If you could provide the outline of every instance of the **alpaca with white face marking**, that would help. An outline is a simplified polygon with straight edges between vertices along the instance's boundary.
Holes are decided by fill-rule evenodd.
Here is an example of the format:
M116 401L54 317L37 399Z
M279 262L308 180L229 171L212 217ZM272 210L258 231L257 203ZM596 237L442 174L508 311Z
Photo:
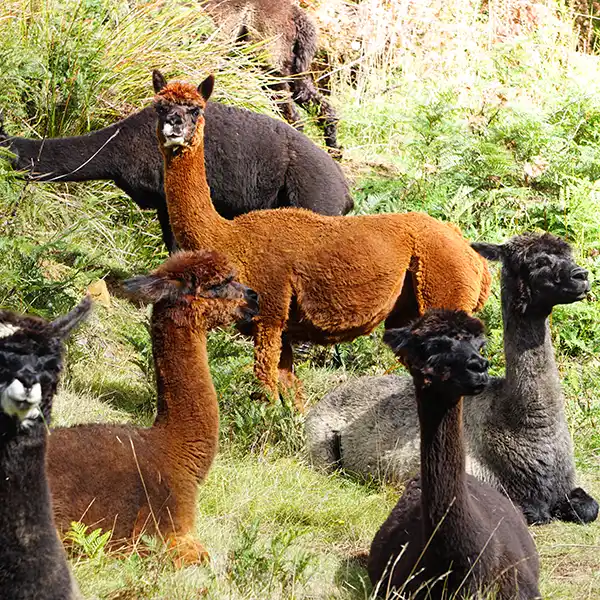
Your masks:
M51 322L39 318L19 315L6 311L0 311L0 597L12 600L77 600L81 597L70 570L54 524L45 466L48 426L50 419L53 399L62 367L63 342L90 310L91 301L87 298L68 314Z

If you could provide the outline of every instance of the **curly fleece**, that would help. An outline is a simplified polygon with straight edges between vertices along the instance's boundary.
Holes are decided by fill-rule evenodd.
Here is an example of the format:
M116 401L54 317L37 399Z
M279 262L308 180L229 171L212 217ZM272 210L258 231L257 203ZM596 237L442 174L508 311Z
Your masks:
M272 392L276 394L283 333L289 340L328 343L347 341L368 333L389 316L395 324L415 318L415 299L417 312L422 314L429 308L462 309L470 313L482 307L489 294L491 280L486 261L473 250L457 229L422 213L384 214L363 216L327 217L301 209L289 208L252 212L228 221L219 216L212 204L204 168L203 130L204 121L200 118L191 145L176 152L161 148L165 159L165 188L171 225L180 247L191 250L209 248L224 252L238 269L239 280L257 291L261 299L261 309L254 331L256 377ZM193 86L176 82L165 87L156 100L203 106L206 101ZM401 295L407 272L411 273L413 293Z

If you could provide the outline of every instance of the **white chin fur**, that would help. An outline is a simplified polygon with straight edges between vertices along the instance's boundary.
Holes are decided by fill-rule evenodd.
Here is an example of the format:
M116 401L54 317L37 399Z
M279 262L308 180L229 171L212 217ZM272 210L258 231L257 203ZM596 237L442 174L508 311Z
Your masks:
M41 415L40 406L42 398L42 392L40 383L36 383L28 390L25 388L20 380L16 379L0 394L0 406L3 412L10 416L16 416L24 427L28 427Z
M8 323L0 323L0 338L3 338L11 336L18 332L21 328L15 325Z
M182 146L186 146L187 145L184 138L182 137L177 137L175 138L166 138L164 143L164 147Z

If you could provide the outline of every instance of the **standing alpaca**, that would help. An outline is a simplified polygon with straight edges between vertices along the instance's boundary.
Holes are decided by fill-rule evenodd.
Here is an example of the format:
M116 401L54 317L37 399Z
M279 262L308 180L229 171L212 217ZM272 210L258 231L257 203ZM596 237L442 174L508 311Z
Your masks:
M144 531L159 535L175 550L179 564L202 561L207 557L206 550L193 538L198 484L206 477L217 451L219 423L217 396L210 376L206 346L206 330L240 320L249 320L258 310L256 293L234 281L235 273L225 257L214 252L176 253L151 275L136 277L125 283L128 291L142 300L155 303L152 318L152 340L158 392L157 416L153 427L142 428L125 425L84 425L53 430L48 455L48 472L58 530L68 529L72 521L82 521L89 525L113 529L113 542L137 540Z
M432 310L409 327L387 331L384 339L408 368L414 381L421 434L421 475L409 482L403 495L374 538L368 561L369 576L374 585L380 582L379 593L384 594L389 586L405 593L414 593L413 599L482 598L490 591L496 600L539 599L538 581L539 563L537 552L520 510L498 491L465 473L465 451L462 430L462 396L479 394L488 382L488 362L479 354L484 343L482 323L460 311Z
M462 308L471 312L482 306L489 293L490 279L486 261L473 251L457 229L420 213L393 214L347 217L325 217L305 210L287 209L253 212L228 221L219 216L213 207L204 171L204 107L212 91L214 80L211 75L198 87L180 82L167 83L159 71L154 71L155 105L159 118L158 135L165 162L165 188L170 220L178 243L185 249L210 248L226 253L239 270L240 280L257 290L261 297L261 314L254 324L255 374L269 391L276 395L278 382L278 362L284 382L293 381L291 341L311 341L323 344L350 340L370 332L382 321L400 323L432 307Z
M205 150L206 172L216 210L224 217L230 219L251 210L292 206L309 209L325 215L344 215L354 207L346 180L338 164L308 138L279 120L237 108L211 102L205 109L210 121L205 129ZM111 126L83 136L39 140L8 136L0 124L0 145L9 148L16 156L12 162L15 169L27 171L31 180L64 182L68 181L111 180L143 209L156 209L164 241L170 253L176 247L170 227L163 184L163 161L156 139L156 114L153 107L148 107Z
M492 379L492 384L477 399L465 398L465 429L468 471L506 494L523 509L529 523L544 523L553 518L588 523L598 516L598 503L580 488L575 488L575 468L572 444L564 412L564 400L553 350L548 318L554 305L580 301L589 290L588 273L574 262L569 245L555 236L526 234L513 238L503 245L473 244L476 249L489 259L502 261L502 300L506 376ZM411 378L398 376L362 377L349 382L325 396L307 415L306 426L307 445L314 465L326 468L335 465L354 473L403 482L419 467L418 417L414 402L414 387Z
M61 370L64 340L88 313L91 305L87 298L68 314L49 323L39 318L19 315L0 310L0 597L12 600L74 600L80 597L77 586L72 576L54 524L45 466L47 439L47 426L50 421L53 400Z
M289 78L270 86L276 91L284 93L285 97L279 104L285 119L299 129L301 118L293 102L306 109L312 105L316 106L318 113L318 121L323 130L325 143L335 158L341 158L341 150L337 141L337 117L335 111L326 99L317 89L309 71L317 50L317 28L306 12L292 0L205 0L204 5L209 13L226 33L239 40L250 38L253 42L266 41L272 64L281 78Z

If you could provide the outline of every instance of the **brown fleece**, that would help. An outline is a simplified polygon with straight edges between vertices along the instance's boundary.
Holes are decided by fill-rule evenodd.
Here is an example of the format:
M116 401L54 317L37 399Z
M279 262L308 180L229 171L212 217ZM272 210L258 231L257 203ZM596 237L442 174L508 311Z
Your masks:
M418 314L430 308L462 309L470 313L482 306L489 294L491 280L486 261L473 250L457 228L420 213L388 214L361 216L326 217L302 209L286 208L251 212L229 221L219 216L212 205L204 168L203 128L205 119L199 117L191 145L175 149L161 147L165 161L165 190L172 229L180 246L187 249L211 248L225 253L237 268L240 280L255 289L261 297L261 309L254 328L255 374L268 390L276 395L283 332L289 341L309 341L324 343L347 341L370 332L383 320L390 318L396 326L417 316L400 297L407 271L411 274ZM197 106L204 107L206 100L194 86L176 82L163 87L155 101L189 105L192 95Z
M155 423L149 428L120 425L93 424L53 429L49 438L47 468L57 526L64 533L73 521L81 521L90 526L113 530L113 542L133 542L145 532L161 536L176 552L178 564L202 561L208 556L202 545L193 538L198 484L206 477L217 451L219 420L217 399L209 370L206 346L206 329L238 320L246 303L245 286L229 281L235 271L224 257L215 252L177 253L151 275L134 278L132 292L142 299L154 303L152 319L152 341L157 384L158 405Z

